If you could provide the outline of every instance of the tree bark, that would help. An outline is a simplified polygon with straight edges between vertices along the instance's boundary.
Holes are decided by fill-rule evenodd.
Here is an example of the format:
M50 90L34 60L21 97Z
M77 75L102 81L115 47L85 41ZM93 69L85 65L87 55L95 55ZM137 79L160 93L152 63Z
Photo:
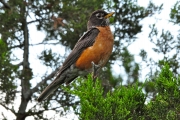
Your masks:
M21 79L21 88L22 86L21 93L21 101L17 115L17 120L25 120L26 116L27 116L26 111L27 105L30 99L31 99L30 90L30 82L29 82L32 78L32 71L30 67L29 60L29 35L28 35L29 33L27 23L26 17L27 19L25 7L24 6L20 12L24 14L24 18L22 24L24 40L24 47L23 60L23 64L22 62L23 67L20 79Z

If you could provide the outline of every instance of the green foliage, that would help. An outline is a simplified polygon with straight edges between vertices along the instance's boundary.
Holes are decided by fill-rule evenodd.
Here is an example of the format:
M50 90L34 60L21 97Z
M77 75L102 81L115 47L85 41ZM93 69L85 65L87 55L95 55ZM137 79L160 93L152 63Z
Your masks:
M173 8L171 10L170 16L171 20L170 21L176 24L179 24L180 22L180 11L179 13L180 9L180 1L177 1Z
M180 58L178 54L180 51L179 41L179 37L175 38L172 33L168 30L167 31L163 30L159 33L157 28L156 28L155 24L154 24L150 26L151 30L150 34L149 35L150 41L156 46L152 48L156 54L162 54L163 57L157 62L156 62L152 60L150 63L156 65L151 69L155 69L155 67L157 68L156 69L160 68L161 70L161 67L164 63L165 62L169 64L175 74L178 75L179 73L178 69L179 67L179 62ZM156 38L156 39L153 38L157 37ZM177 52L172 52L175 51Z
M140 86L136 84L125 86L122 85L110 91L105 95L103 88L99 79L93 80L90 75L89 75L86 81L81 78L79 78L77 84L73 84L74 88L70 90L71 89L64 88L67 92L77 95L80 99L80 108L77 110L79 115L79 119L86 120L128 120L156 120L162 119L169 120L176 120L180 119L179 110L180 112L180 77L178 78L175 77L167 64L165 64L160 73L155 79L154 83L152 84L155 88L157 92L154 98L150 100L146 99L146 93L143 93L142 91L145 84Z
M42 51L40 57L39 55L39 59L43 62L44 65L51 67L53 67L57 65L57 62L59 57L57 57L57 54L52 52L52 50L50 49L48 50L46 50Z
M13 101L15 97L15 91L17 87L15 84L14 79L15 79L15 75L14 74L16 73L17 67L11 64L10 62L11 58L10 60L10 54L7 48L7 46L4 41L0 39L0 77L1 75L0 80L0 91L1 95L3 93L7 94L3 97L4 99L6 104L7 104L11 103L12 99Z
M109 92L104 96L103 91L104 93L103 88L100 81L97 78L96 82L93 81L90 75L89 75L87 80L83 81L85 80L79 79L79 81L78 81L80 85L78 87L75 83L75 87L72 91L71 89L70 92L80 97L80 111L79 115L80 119L85 120L114 120L135 119L140 119L142 114L143 114L144 108L145 97L142 91L142 88L138 88L138 84L136 84L132 86L127 86L127 87L122 85Z
M159 119L172 120L179 120L180 118L180 113L179 115L180 109L180 77L176 78L173 74L168 65L166 64L162 69L160 74L159 75L156 79L155 83L155 87L157 92L156 96L151 100L149 104L147 104L147 108L146 115L147 119L154 120L154 119L159 120Z

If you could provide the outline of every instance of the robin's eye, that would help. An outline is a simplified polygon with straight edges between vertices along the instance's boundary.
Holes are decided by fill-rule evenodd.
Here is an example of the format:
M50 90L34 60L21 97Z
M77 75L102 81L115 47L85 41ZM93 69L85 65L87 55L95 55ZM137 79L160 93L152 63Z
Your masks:
M96 16L98 19L103 19L103 15L101 13L97 13Z

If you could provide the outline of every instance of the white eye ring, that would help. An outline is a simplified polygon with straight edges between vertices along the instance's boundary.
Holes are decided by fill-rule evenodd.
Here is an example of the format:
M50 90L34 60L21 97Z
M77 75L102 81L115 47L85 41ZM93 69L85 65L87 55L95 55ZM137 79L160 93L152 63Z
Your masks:
M97 13L96 16L98 19L103 19L103 14L101 13Z

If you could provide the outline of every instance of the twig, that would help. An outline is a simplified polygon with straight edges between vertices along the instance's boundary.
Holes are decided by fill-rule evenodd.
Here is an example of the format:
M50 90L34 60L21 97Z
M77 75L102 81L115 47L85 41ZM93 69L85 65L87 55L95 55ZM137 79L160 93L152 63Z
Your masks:
M4 0L0 0L0 1L4 6L5 8L10 9L12 8L7 4L7 2L6 4Z
M9 49L20 48L24 47L23 46L23 44L19 44L21 45L17 45L9 47Z
M35 19L37 20L33 20L26 23L29 24L37 22L41 22L46 20L50 20L48 19Z
M16 114L16 112L12 109L11 109L8 107L1 103L0 104L0 105L6 109L6 110L10 110L15 116Z
M60 43L58 42L54 43L50 43L46 42L48 43L41 42L41 43L34 44L30 44L30 46L41 45L56 45Z

